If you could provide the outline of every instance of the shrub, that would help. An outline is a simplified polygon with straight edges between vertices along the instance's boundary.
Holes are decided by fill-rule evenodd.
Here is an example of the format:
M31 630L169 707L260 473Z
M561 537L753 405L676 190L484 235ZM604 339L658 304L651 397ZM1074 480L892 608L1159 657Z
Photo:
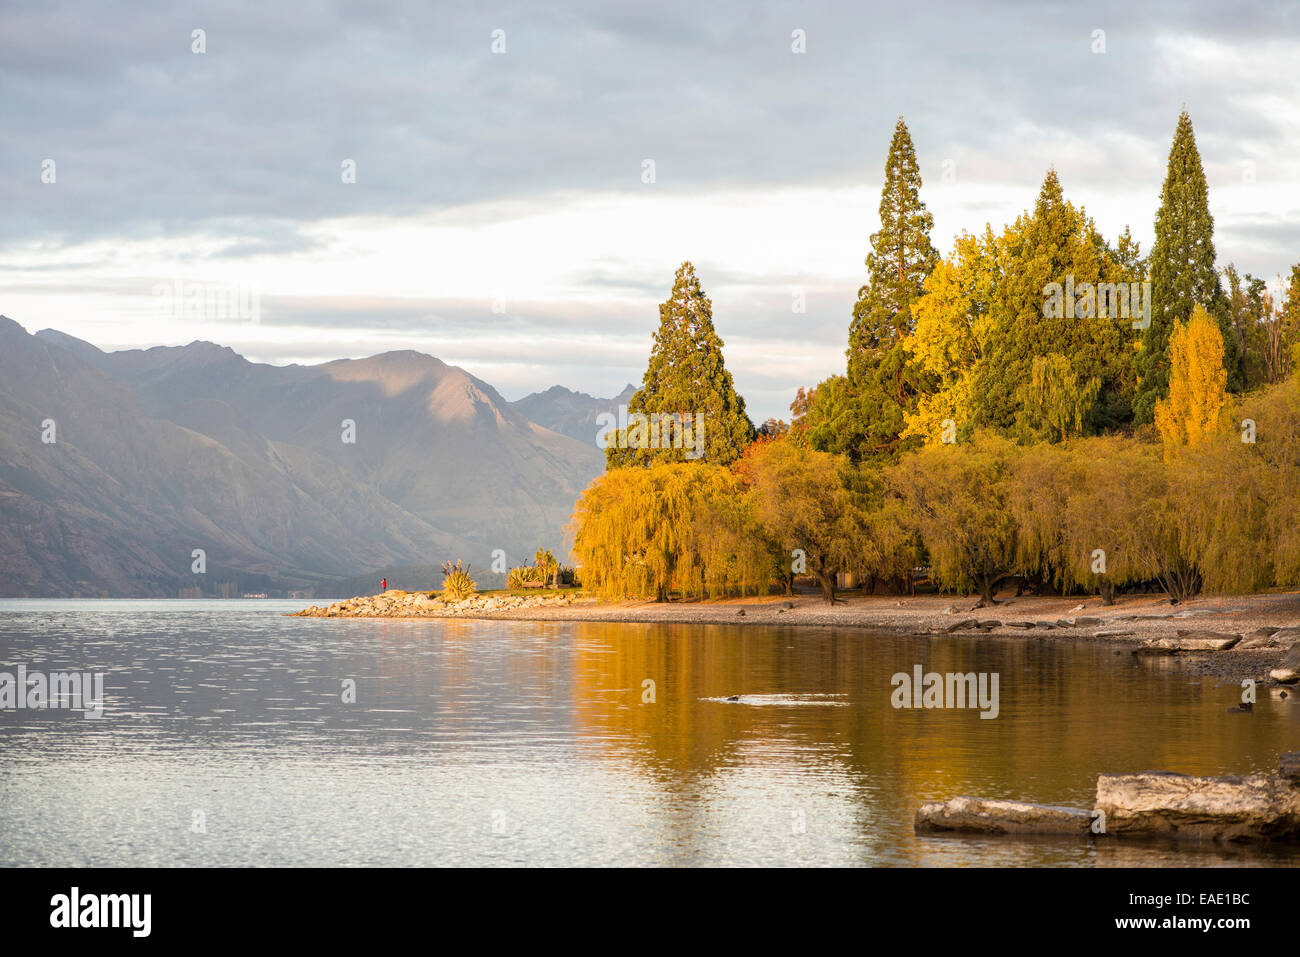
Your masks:
M448 562L444 562L441 567L444 575L443 590L443 596L459 601L474 595L477 590L477 585L470 576L470 570L472 566L466 565L462 567L462 562L458 559L454 566Z
M525 587L530 583L543 581L542 573L538 568L525 563L524 565L510 569L507 576L507 588L515 589Z

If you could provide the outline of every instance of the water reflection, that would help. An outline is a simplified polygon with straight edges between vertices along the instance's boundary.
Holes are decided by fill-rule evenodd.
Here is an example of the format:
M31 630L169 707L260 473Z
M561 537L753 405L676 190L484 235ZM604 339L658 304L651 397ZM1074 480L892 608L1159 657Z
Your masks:
M8 864L430 864L1053 865L1291 863L1294 851L1107 842L916 837L911 822L920 802L967 794L1090 807L1098 772L1161 769L1210 774L1264 772L1300 739L1294 699L1262 697L1252 715L1227 715L1240 689L1096 644L894 637L828 629L292 619L276 614L294 606L268 602L64 602L0 601L0 669L104 670L108 701L102 721L55 711L0 712L0 862ZM890 677L920 664L928 671L998 673L1000 716L982 721L977 710L894 710Z

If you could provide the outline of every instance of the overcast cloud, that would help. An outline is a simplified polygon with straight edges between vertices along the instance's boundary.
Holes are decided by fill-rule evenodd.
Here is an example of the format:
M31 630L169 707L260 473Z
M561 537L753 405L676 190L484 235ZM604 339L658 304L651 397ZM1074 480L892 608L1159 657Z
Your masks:
M939 248L948 251L957 232L1006 223L1032 202L1049 164L1109 239L1129 224L1146 249L1178 109L1189 108L1209 179L1219 261L1271 279L1300 257L1300 20L1293 5L1273 3L850 3L276 4L7 1L0 13L0 311L33 330L52 326L110 349L211 338L261 362L315 361L412 347L483 376L511 399L556 383L607 396L639 377L677 263L692 259L711 298L730 367L754 417L787 416L793 391L842 369L848 318L860 283L894 119L904 114L916 143ZM176 279L256 291L256 318L160 315L158 284ZM792 30L805 30L807 53L792 53ZM192 53L193 30L206 31L206 53ZM342 183L343 161L356 161L356 183ZM807 314L791 312L794 292L806 295ZM494 30L504 30L505 53L491 52ZM655 183L642 182L644 160L655 161ZM55 161L55 183L41 181L44 161Z

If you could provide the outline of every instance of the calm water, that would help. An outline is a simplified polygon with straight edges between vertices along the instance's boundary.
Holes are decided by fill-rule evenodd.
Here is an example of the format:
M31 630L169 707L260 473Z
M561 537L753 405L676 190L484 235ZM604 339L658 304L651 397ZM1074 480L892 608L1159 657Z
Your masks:
M1097 645L1066 646L1040 641L901 638L846 631L679 626L288 619L279 614L302 603L259 601L193 602L0 600L0 670L103 671L106 715L97 721L68 710L0 711L0 865L1050 865L1295 863L1297 850L1200 849L1080 840L920 838L911 829L918 803L965 794L1091 807L1098 772L1161 769L1210 774L1271 771L1280 751L1300 748L1300 705L1265 694L1251 716L1228 715L1240 689ZM998 672L1001 715L983 721L975 710L894 710L890 676L919 664L932 671ZM341 701L344 680L355 681L356 704ZM642 703L644 680L655 681L655 703Z

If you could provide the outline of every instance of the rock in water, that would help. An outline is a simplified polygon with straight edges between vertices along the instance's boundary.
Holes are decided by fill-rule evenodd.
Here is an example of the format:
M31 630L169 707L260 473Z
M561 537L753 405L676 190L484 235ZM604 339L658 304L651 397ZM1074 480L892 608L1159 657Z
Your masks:
M1231 635L1208 632L1190 632L1185 635L1155 639L1146 643L1143 649L1151 649L1145 653L1172 652L1195 652L1218 651L1230 649L1241 640L1241 635Z
M1278 757L1278 773L1295 785L1300 785L1300 752L1287 752Z
M914 827L916 832L940 832L944 831L993 834L1087 834L1091 825L1091 811L1065 807L969 797L958 797L949 801L924 803L917 809Z
M1135 834L1172 836L1196 840L1252 841L1300 838L1300 790L1279 777L1199 777L1163 772L1144 772L1136 774L1102 775L1098 777L1096 807L1105 813L1107 834Z
M1279 756L1279 775L1283 778L1289 780L1294 785L1300 785L1300 752L1286 752Z
M1300 643L1292 647L1284 656L1278 667L1270 671L1270 677L1278 682L1286 684L1293 683L1300 679Z

